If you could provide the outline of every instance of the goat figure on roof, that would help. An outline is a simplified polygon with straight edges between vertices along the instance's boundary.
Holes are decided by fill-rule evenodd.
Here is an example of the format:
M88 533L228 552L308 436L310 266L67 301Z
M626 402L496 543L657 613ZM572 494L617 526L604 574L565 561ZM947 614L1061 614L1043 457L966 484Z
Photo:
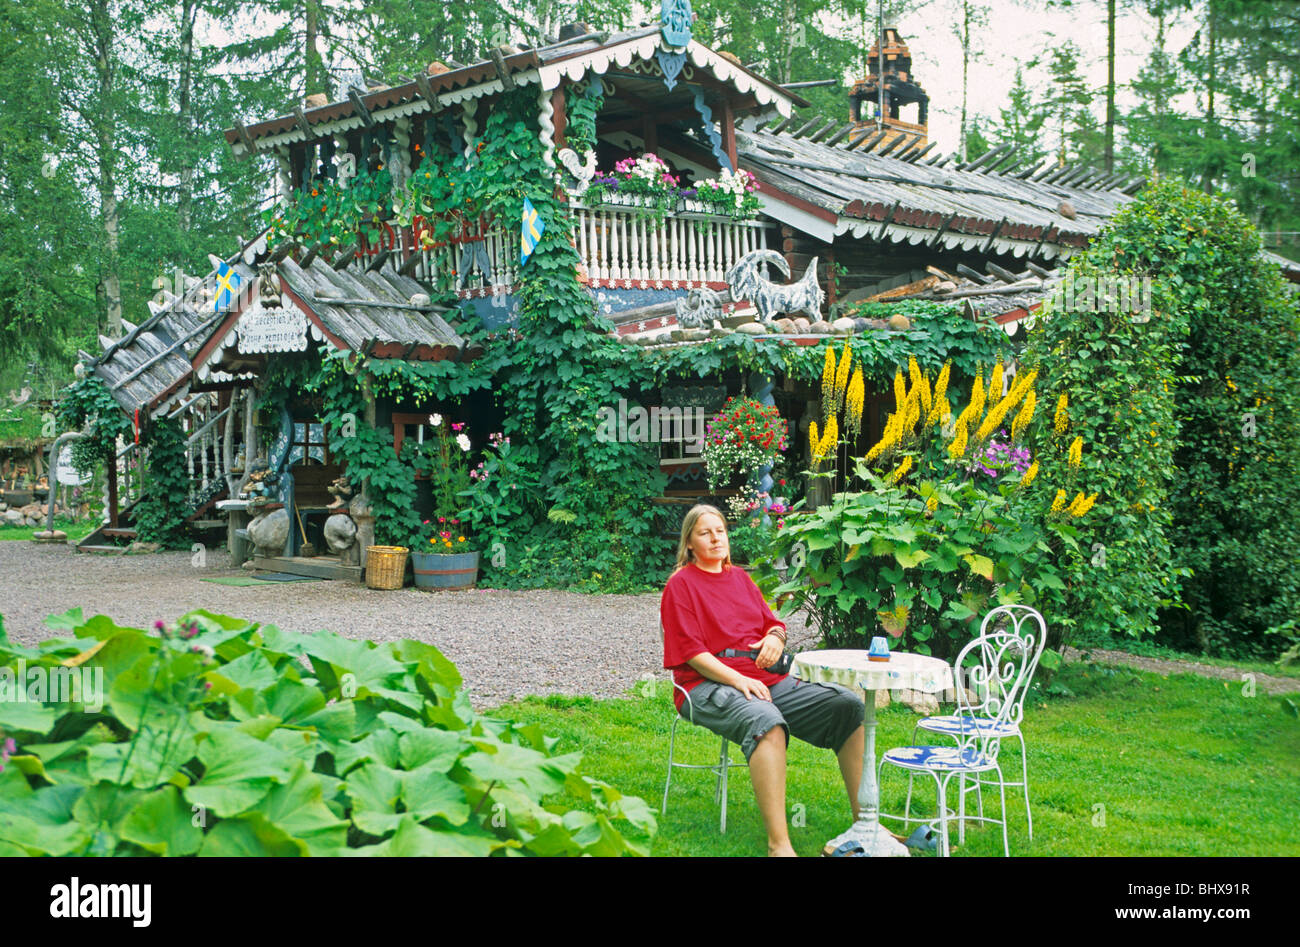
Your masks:
M766 322L783 313L805 312L814 322L824 321L820 311L826 295L817 281L817 257L812 259L806 272L798 282L782 285L771 282L762 275L759 268L766 263L771 264L781 271L783 276L789 278L790 270L783 256L773 250L761 249L746 254L725 275L733 300L747 299L755 306L760 320Z

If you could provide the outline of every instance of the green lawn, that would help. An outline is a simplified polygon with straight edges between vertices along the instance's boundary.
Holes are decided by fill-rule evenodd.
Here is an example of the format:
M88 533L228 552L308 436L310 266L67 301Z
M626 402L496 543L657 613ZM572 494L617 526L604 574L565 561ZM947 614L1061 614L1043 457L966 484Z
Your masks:
M1012 855L1300 855L1300 723L1293 705L1278 697L1243 697L1241 686L1184 674L1170 677L1090 665L1071 665L1058 676L1076 696L1036 699L1025 709L1036 838L1027 839L1023 800L1008 796ZM671 711L670 688L660 683L653 695L639 693L628 699L534 698L502 707L493 713L518 721L540 723L547 733L560 738L559 751L583 750L583 771L643 798L657 811L662 799ZM766 846L746 770L734 769L731 779L727 834L720 836L710 774L676 770L667 815L661 818L653 855L762 855ZM848 807L832 753L794 741L789 758L788 799L793 844L800 855L817 855L826 841L848 827ZM877 750L910 743L915 714L892 706L878 715ZM677 746L699 763L716 758L719 738L682 725ZM997 826L971 828L956 855L1001 855L1001 836ZM901 811L907 783L900 770L885 768L881 804L886 811ZM914 795L928 813L934 810L933 784L926 776ZM1004 772L1019 772L1018 748L1013 741L1002 754Z
M94 531L98 524L98 518L88 517L78 522L73 521L61 516L56 516L54 528L65 532L69 540L75 542L79 541ZM45 530L45 524L43 519L41 525L37 527L17 526L0 526L0 540L31 540L34 534Z

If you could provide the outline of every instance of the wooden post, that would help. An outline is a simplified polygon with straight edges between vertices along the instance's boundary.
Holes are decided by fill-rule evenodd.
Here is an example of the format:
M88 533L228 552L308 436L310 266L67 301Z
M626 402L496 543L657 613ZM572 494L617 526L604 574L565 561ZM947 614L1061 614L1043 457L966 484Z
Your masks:
M734 173L738 168L738 163L734 122L734 114L729 97L724 95L722 101L722 113L720 119L722 143L724 151L731 165L731 169Z
M114 529L118 528L118 494L117 471L117 453L116 444L114 443L108 465L108 488L109 526Z
M567 146L567 122L566 99L564 88L560 86L552 92L551 101L553 111L552 120L554 127L554 144L557 151Z
M644 152L651 153L657 153L658 149L657 144L657 123L655 115L647 113L643 117L643 129L642 134L644 145Z

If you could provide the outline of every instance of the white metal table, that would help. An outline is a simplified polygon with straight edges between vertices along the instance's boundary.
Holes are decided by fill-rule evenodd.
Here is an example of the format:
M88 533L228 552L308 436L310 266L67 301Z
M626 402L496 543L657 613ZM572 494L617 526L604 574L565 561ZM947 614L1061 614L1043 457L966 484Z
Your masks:
M875 690L913 690L938 694L953 687L952 669L946 662L932 657L893 651L888 662L869 661L867 650L827 650L802 652L795 657L792 673L804 681L840 684L855 690L865 690L863 767L858 794L859 816L852 827L829 842L826 849L832 850L849 841L860 843L865 856L908 856L908 849L894 838L879 822L879 791L876 769L875 739L876 721Z

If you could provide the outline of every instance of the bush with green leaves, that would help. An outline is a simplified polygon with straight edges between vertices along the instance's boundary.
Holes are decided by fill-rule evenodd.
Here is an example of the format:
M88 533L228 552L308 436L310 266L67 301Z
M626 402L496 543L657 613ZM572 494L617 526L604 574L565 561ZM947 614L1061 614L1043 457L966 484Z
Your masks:
M1274 632L1300 609L1300 395L1300 343L1295 302L1287 296L1278 268L1260 258L1260 236L1232 204L1168 180L1153 185L1117 214L1086 251L1072 259L1066 279L1124 276L1151 277L1151 310L1134 313L1103 311L1112 307L1049 307L1030 336L1025 362L1047 366L1052 397L1068 393L1070 424L1085 438L1085 473L1102 495L1092 527L1080 540L1089 551L1068 576L1070 622L1089 639L1158 633L1165 644L1229 655L1274 657L1286 648L1287 635ZM1052 432L1039 429L1036 446L1049 442Z
M434 646L413 640L362 642L327 632L304 634L197 610L150 633L76 610L46 620L61 636L30 648L11 643L0 626L0 736L8 751L0 777L0 855L601 855L646 854L657 822L645 802L579 772L580 753L553 755L554 742L538 729L474 713L456 669ZM32 690L34 680L53 682L78 670L91 672L90 683L65 693Z

